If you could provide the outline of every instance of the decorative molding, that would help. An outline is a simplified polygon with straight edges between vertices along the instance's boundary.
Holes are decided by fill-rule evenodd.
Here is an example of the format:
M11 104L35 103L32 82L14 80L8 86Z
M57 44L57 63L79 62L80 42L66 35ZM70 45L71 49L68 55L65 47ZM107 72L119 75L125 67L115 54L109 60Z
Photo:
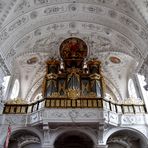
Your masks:
M101 112L97 109L82 109L84 110L78 109L49 109L51 110L46 109L42 111L38 114L39 113L33 113L31 114L29 119L30 123L37 123L37 121L44 120L48 120L50 122L73 122L71 123L80 122L98 122L99 119L101 123L103 119L102 112Z
M14 115L8 114L10 115L5 115L5 119L3 114L2 116L1 114L0 118L5 124L10 125L8 124L15 125L24 125L22 126L31 125L36 125L42 123L48 123L52 124L53 123L57 123L62 124L66 122L69 123L74 124L74 125L78 123L91 123L89 124L94 123L106 124L112 126L118 126L116 125L125 126L134 126L139 125L143 126L147 123L145 119L147 119L147 115L139 114L138 115L132 114L130 113L129 115L128 113L124 114L120 114L110 111L105 111L97 109L52 109L43 109L27 115Z
M6 124L10 125L8 124L15 125L21 125L19 124L24 125L27 123L26 120L26 115L6 115L5 120L5 124Z
M139 71L139 73L145 77L145 81L148 85L148 63L146 63L144 62L141 67Z
M5 2L2 3L4 4L1 3L2 10L0 11L4 13L3 14L1 17L0 24L0 28L4 26L3 25L10 12L14 6L17 0L10 0L10 3L9 1L7 6Z
M27 104L28 102L24 99L20 98L16 98L12 100L10 99L5 103L9 104Z
M25 15L21 17L13 22L8 28L8 32L12 32L22 26L26 23L28 22L28 16L26 15L25 17Z
M24 8L25 9L30 7L30 4L28 0L21 0L15 7L14 12L22 12Z
M7 67L4 60L3 59L1 55L0 56L0 67L4 73L6 75L10 75L10 72Z
M143 115L135 115L137 116L131 115L123 115L121 118L121 125L134 125L141 124L145 124L145 120Z
M31 143L41 143L39 138L35 136L29 135L23 135L21 136L16 138L18 142L18 148L20 148Z
M147 22L148 23L147 19L142 11L144 9L142 8L143 9L140 8L138 2L137 4L136 0L131 0L131 5L132 3L134 7L135 7L139 14L141 16L147 26ZM142 1L137 1L140 2ZM146 6L146 3L145 4Z
M113 125L118 125L119 123L119 115L116 113L109 111L104 111L104 114L105 122L110 124Z
M61 4L50 6L39 8L35 11L25 14L27 15L23 15L19 17L18 17L8 25L3 28L3 30L7 30L8 31L7 34L9 34L8 32L15 29L15 30L20 26L25 25L23 24L27 23L25 22L30 20L29 17L29 15L33 17L30 18L39 17L41 17L45 15L46 14L51 15L66 12L71 11L71 6L73 9L74 5L76 9L75 11L79 11L85 13L87 13L84 11L88 11L86 12L91 13L102 15L102 11L104 16L105 14L107 18L108 16L108 12L109 14L111 13L109 12L113 10L112 9L107 7L101 6L97 6L89 4L80 3L79 5L73 4L65 4L67 3L63 4L65 5ZM134 21L134 19L116 10L113 11L118 14L118 17L115 19L118 19L119 23L120 21L131 28L132 28L137 31L136 32L137 34L140 30L144 30L141 32L145 32L145 30L141 24L135 24L139 22ZM147 35L143 35L145 34L143 33L141 33L141 37L146 38ZM24 5L28 2L25 0L22 2ZM111 14L110 17L115 16ZM104 7L104 9L100 8L103 7ZM125 3L121 5L123 5L126 3L124 2ZM22 6L21 4L20 8ZM118 6L119 8L119 3ZM41 15L36 15L39 14ZM121 1L120 3L122 3ZM38 13L37 11L38 9ZM142 36L146 36L144 37ZM101 11L101 14L100 13ZM29 18L26 18L27 17Z

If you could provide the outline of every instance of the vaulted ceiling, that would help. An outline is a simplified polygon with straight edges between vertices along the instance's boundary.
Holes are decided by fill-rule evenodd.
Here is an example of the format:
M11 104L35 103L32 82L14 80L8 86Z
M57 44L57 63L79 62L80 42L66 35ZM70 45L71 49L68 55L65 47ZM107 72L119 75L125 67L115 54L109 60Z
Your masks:
M87 58L97 57L102 63L103 73L106 79L106 82L111 89L115 92L117 91L120 98L124 98L127 97L127 81L134 74L140 71L144 64L147 65L148 43L147 20L148 22L148 4L147 0L6 0L1 0L0 5L0 69L1 76L11 74L15 78L19 78L21 85L21 97L29 99L41 85L43 77L45 73L45 61L51 57L59 58L59 47L62 41L73 36L83 39L87 44L89 48L89 52ZM34 62L30 62L31 58L36 59Z

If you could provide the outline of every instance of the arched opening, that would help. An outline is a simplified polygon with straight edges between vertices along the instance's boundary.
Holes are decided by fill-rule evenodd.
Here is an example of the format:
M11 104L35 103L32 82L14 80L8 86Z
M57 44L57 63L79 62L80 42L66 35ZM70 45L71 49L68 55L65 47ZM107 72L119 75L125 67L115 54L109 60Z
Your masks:
M137 95L134 83L135 82L131 79L129 79L128 83L128 87L129 97L132 98L137 99L138 98Z
M74 131L70 132L64 133L57 138L54 144L54 147L57 148L93 148L94 146L94 144L91 138L85 134L81 132L72 132Z
M109 137L107 141L108 147L109 148L130 148L128 147L133 148L143 148L147 145L144 136L143 136L136 132L129 130L122 130L118 131L114 133Z
M18 97L20 88L20 83L18 79L17 78L14 82L14 83L11 94L10 98L13 99Z
M40 139L35 133L25 130L20 130L11 135L8 148L17 148L15 147L20 148L39 148L41 147L41 143Z

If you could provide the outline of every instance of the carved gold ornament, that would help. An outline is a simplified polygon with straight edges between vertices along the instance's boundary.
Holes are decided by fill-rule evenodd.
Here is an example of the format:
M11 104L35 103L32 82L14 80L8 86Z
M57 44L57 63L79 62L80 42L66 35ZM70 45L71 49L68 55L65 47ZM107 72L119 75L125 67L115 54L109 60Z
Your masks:
M76 99L80 97L80 90L76 89L72 89L70 87L67 91L67 97L71 99Z
M91 79L100 80L101 76L98 74L94 74L90 75L90 77Z
M16 98L12 100L9 100L5 103L10 104L27 104L29 103L25 100L21 98Z
M57 92L53 92L51 96L50 97L58 98L61 97L59 93Z
M101 62L94 58L86 63L89 65L101 65Z
M57 79L57 75L52 73L48 74L46 76L48 80L55 79Z
M80 73L81 70L77 68L71 68L67 70L69 73L73 74Z
M96 93L94 92L90 92L87 97L94 98L96 98Z
M106 91L106 85L104 77L102 75L102 77L101 81L102 79L101 83L102 81L102 85L103 91L102 89L103 93L103 95Z
M144 103L141 99L133 98L129 98L119 101L121 105L122 104L130 104L143 105Z
M46 63L50 65L60 65L60 61L53 59L50 60L46 62Z

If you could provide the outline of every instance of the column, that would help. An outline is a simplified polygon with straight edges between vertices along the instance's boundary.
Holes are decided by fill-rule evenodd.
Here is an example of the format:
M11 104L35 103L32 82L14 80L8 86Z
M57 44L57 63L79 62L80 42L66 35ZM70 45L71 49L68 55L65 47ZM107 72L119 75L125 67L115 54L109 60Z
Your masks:
M4 100L3 91L4 87L1 85L0 86L0 114L4 113L3 112L4 106L4 101L3 98Z
M98 130L98 145L102 145L103 143L103 138L104 128L104 124L103 123L99 125ZM103 121L102 120L102 122L103 122Z
M104 131L104 120L102 120L98 126L98 141L96 146L94 147L97 148L108 148L108 145L105 144L104 139L104 135L103 137Z
M8 127L8 125L4 125L4 121L2 115L0 118L0 121L2 121L2 125L0 127L0 135L1 133L0 138L0 148L3 148L4 143L6 139Z
M141 82L140 84L140 81L143 81L142 78L139 77L136 79L140 78L141 80L138 80L140 88L142 88L140 90L143 98L144 100L145 105L148 112L148 101L147 97L148 97L147 93L144 94L145 91L148 91L147 89L148 87L148 65L144 63L141 68L139 72L140 74L144 76L145 80L144 80L146 83L145 87L144 85L143 87Z
M0 114L4 113L3 112L4 107L4 103L2 102L0 102Z
M139 86L139 90L140 94L143 99L141 100L143 100L147 111L148 111L148 98L147 100L148 95L142 84L143 82L143 81L142 77L137 76L136 78L138 86ZM140 82L141 80L141 84Z
M49 125L48 124L44 124L43 127L43 131L44 137L43 141L42 148L54 148L53 144L51 140L50 131Z

